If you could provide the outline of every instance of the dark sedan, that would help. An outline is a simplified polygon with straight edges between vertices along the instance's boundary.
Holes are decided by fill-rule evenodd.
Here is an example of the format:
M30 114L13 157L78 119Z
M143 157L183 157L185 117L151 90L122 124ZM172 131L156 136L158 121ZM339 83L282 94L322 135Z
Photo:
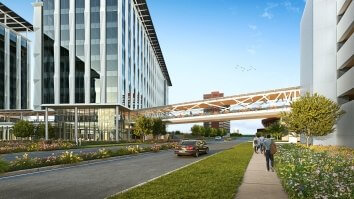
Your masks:
M209 148L204 140L183 140L177 148L176 147L175 154L179 155L177 156L186 155L192 155L196 157L203 153L206 154L209 152Z

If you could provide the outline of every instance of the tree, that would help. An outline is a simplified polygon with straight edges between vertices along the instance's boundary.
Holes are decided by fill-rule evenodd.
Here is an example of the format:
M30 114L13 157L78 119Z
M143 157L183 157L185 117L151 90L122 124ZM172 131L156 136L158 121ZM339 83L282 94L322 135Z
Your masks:
M38 124L35 128L35 132L34 135L36 138L45 138L45 124L43 123ZM51 139L55 138L55 132L54 127L50 124L52 123L48 123L48 133L49 139Z
M204 130L204 136L206 137L210 137L211 133L211 128L210 127L206 127Z
M288 129L293 132L299 134L303 133L306 137L307 147L309 144L309 138L313 136L324 136L329 134L334 131L334 126L340 117L345 112L340 110L340 106L336 103L329 99L323 96L317 94L311 95L307 93L291 104L291 112L286 113L282 113L282 119Z
M284 125L279 122L275 122L273 123L265 129L267 133L271 134L272 136L277 138L278 140L282 138L280 137L287 135L288 131L285 125Z
M166 126L164 122L163 122L161 118L153 118L152 121L152 135L153 133L154 137L157 137L159 135L165 135L166 133Z
M195 125L191 127L192 135L195 136L200 136L201 134L201 126L197 125Z
M135 122L134 130L133 132L135 136L138 136L142 138L144 142L144 136L147 135L152 134L153 132L153 122L151 118L147 118L147 117L140 115L142 116L138 116Z
M20 119L13 127L13 134L17 137L26 138L31 137L34 133L34 125L27 121L21 120Z
M211 137L215 137L217 134L217 129L213 128L211 128L210 131L210 135Z

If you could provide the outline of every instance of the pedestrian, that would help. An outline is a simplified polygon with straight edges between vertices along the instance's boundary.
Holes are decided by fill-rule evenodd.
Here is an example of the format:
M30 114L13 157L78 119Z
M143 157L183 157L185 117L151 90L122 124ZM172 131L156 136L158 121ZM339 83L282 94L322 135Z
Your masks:
M271 140L270 135L267 135L267 139L264 140L264 144L263 144L265 149L266 165L267 171L270 171L274 172L274 155L276 152L277 151L276 146L273 140Z
M260 144L260 148L262 155L264 151L264 141L265 139L263 135L261 136L260 136L259 140Z
M256 135L253 140L253 144L254 152L257 153L259 152L257 152L258 148L258 138Z

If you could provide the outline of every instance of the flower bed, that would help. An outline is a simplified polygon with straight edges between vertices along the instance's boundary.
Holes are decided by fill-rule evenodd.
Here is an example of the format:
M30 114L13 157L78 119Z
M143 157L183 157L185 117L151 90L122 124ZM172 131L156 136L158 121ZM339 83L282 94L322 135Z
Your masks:
M353 149L337 147L332 147L316 146L308 147L301 145L287 144L285 145L279 146L279 150L275 157L277 174L281 179L284 188L288 193L290 198L348 198L354 198L354 156L348 155L349 154L353 154Z
M63 149L67 149L74 148L76 147L74 143L69 142L60 140L55 140L43 141L45 140L37 141L23 141L17 140L19 141L1 141L0 144L0 154L12 153L21 152L42 151L46 151Z
M64 152L58 156L53 155L45 158L30 158L26 152L22 157L16 157L16 160L12 161L9 163L0 160L0 173L5 172L14 171L33 168L56 165L65 164L71 164L89 160L100 159L111 157L148 152L157 152L161 150L171 149L176 147L176 143L170 143L168 144L158 145L154 145L150 147L140 147L139 145L133 146L129 146L125 148L121 148L117 150L113 150L101 149L97 152L89 153L82 153L76 154L68 151Z

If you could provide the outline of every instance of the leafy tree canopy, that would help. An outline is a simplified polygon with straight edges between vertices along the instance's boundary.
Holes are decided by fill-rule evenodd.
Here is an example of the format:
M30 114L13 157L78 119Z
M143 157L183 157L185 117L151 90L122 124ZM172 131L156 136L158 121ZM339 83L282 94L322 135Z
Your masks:
M344 112L340 110L340 106L333 101L323 96L317 94L311 95L307 92L306 95L302 96L297 100L291 103L291 112L286 113L282 113L282 119L285 124L290 131L299 134L305 134L307 138L307 145L310 136L324 136L329 134L334 131L334 126L339 118Z

